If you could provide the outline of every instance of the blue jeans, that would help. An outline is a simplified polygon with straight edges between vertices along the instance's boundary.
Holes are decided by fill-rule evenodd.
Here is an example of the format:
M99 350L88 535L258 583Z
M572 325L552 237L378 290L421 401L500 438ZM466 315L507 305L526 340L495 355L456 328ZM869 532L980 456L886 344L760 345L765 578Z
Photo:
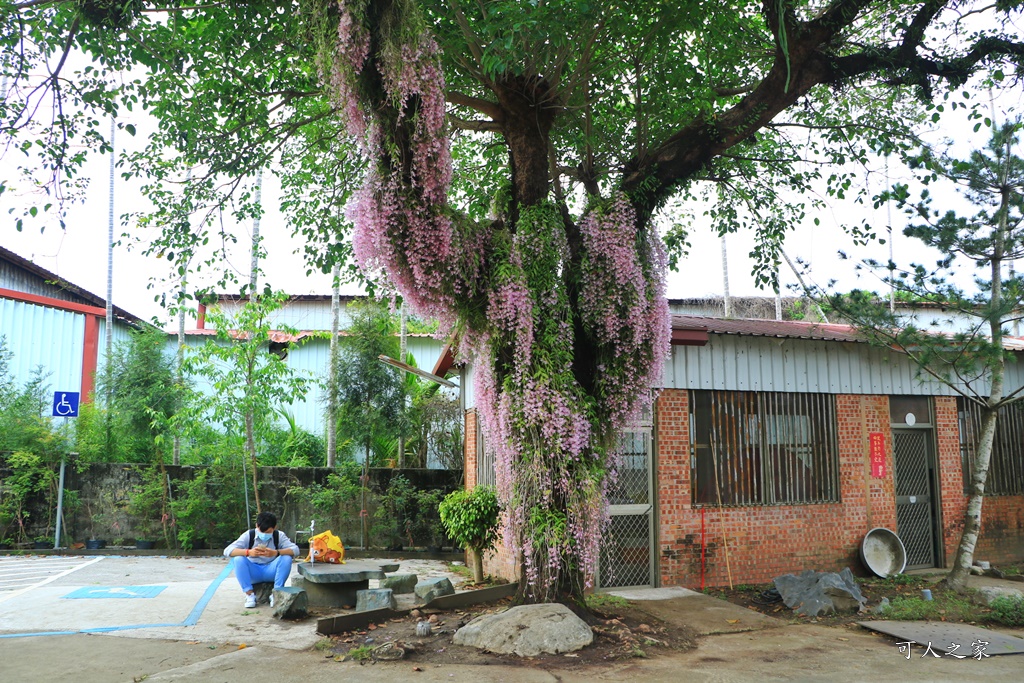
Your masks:
M267 564L255 563L245 556L237 556L232 559L235 576L243 591L247 593L253 591L253 583L268 582L273 581L275 589L283 587L290 573L293 559L291 555L280 555Z

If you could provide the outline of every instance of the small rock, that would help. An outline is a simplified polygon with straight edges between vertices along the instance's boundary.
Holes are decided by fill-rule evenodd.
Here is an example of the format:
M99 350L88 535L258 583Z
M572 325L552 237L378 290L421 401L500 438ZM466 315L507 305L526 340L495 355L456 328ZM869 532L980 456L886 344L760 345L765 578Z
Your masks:
M422 616L422 612L418 609L414 609L410 612L410 616L414 618L418 618Z
M423 580L416 585L414 590L415 594L422 602L427 603L437 597L455 594L454 588L450 581L447 577L437 577Z
M980 566L973 565L970 569L970 574L979 576L984 575L984 571Z
M431 614L428 619L428 623L435 624L439 622L439 617L435 614Z
M412 593L417 585L418 579L416 574L408 573L402 574L394 574L385 578L380 580L379 587L392 589L395 594L405 594Z
M304 589L292 587L273 588L273 594L275 605L273 611L273 618L293 620L305 618L308 614L308 597Z
M996 578L1001 579L1005 578L1005 573L1001 570L992 566L991 568L985 570L984 575Z
M392 589L367 589L357 591L356 596L356 612L387 608L394 610L397 606Z

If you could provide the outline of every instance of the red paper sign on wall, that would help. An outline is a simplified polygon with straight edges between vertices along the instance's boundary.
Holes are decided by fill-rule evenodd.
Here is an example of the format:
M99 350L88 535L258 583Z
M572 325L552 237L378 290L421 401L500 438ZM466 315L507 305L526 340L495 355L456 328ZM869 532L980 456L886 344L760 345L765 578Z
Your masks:
M875 478L886 478L886 456L884 434L875 432L869 434L869 452L871 468L871 476Z

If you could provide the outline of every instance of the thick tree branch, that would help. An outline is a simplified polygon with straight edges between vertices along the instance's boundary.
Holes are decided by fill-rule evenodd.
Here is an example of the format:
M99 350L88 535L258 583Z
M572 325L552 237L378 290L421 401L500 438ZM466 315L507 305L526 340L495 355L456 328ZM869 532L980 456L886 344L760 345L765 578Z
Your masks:
M460 106L464 106L475 110L490 117L495 122L500 124L503 120L503 113L499 104L491 101L466 95L456 91L446 91L445 96L447 102Z
M481 132L501 132L502 128L501 124L495 121L487 120L472 120L464 119L448 114L448 122L456 128L461 130Z

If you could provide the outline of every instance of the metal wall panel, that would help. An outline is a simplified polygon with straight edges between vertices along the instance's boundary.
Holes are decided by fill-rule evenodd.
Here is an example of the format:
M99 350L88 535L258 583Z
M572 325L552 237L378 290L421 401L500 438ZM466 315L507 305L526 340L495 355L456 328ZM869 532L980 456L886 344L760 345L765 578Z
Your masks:
M5 260L0 259L0 288L10 289L20 292L53 298L58 300L90 305L96 304L59 287L48 283L46 279L38 275L29 272Z
M0 298L0 334L6 338L7 349L13 354L10 370L16 383L20 385L28 381L36 368L40 367L47 376L46 382L51 390L80 391L85 323L85 315L4 298Z
M707 346L674 346L664 376L666 388L689 389L717 389L788 392L819 392L843 394L862 394L955 395L954 391L938 382L917 377L914 363L900 354L859 344L807 340L711 335ZM1011 363L1007 369L1007 386L1019 386L1024 377L1024 363Z

